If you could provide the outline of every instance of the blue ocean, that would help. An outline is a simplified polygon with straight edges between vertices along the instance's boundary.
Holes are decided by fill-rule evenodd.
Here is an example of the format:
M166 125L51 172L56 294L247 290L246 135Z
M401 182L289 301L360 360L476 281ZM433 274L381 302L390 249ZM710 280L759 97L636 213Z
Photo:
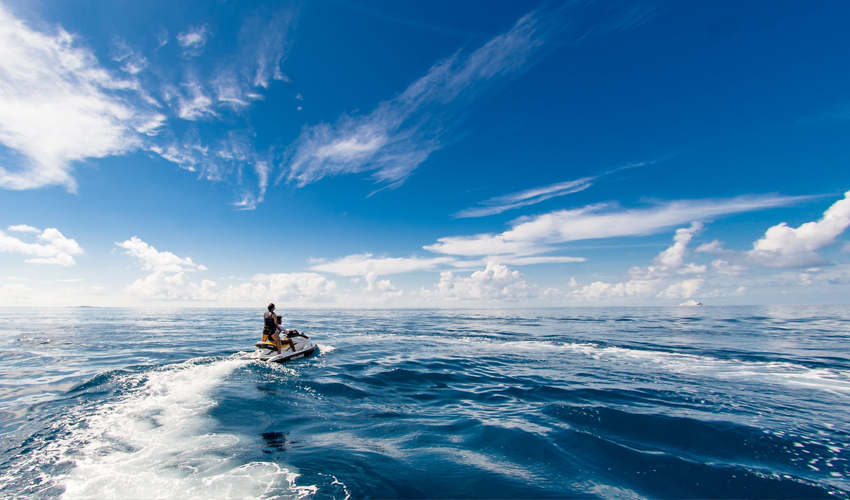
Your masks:
M260 337L263 309L0 309L0 498L313 498L317 499L406 498L850 498L850 310L846 306L778 307L751 307L445 310L284 310L287 325L304 331L320 345L314 356L279 365L241 359Z

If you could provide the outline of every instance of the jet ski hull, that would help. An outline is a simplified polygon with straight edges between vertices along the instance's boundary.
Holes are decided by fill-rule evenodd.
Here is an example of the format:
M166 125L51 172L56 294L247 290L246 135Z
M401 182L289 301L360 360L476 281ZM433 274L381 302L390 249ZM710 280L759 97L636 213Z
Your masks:
M255 344L257 350L253 353L247 356L247 358L266 362L283 363L289 361L303 358L312 355L318 347L316 343L312 340L297 336L292 338L295 344L296 351L292 352L286 345L281 354L278 354L276 347L273 343L267 342L259 342Z

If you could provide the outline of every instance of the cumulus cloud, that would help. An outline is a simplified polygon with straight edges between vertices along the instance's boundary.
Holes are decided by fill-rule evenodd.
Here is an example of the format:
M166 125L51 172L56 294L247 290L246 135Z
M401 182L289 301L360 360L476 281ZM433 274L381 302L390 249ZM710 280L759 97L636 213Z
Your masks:
M203 280L200 285L191 282L190 278L183 272L170 276L161 271L157 271L144 278L136 280L133 284L127 287L127 292L132 296L144 299L175 300L214 300L218 298L216 282L208 280Z
M661 298L666 298L689 299L695 296L702 286L705 280L696 278L682 281L671 285L658 295Z
M532 296L536 288L527 283L524 276L518 271L513 271L501 264L490 262L484 270L476 271L469 277L456 276L452 271L445 271L441 273L440 281L435 285L433 290L423 288L421 293L424 297L433 298L451 298L469 300L484 300L488 299L511 300L516 300Z
M247 283L237 286L231 285L223 296L226 301L237 302L248 301L261 302L271 300L278 302L335 302L337 283L315 273L282 273L284 274L260 275L254 278L258 283Z
M370 272L366 274L365 279L368 286L361 288L367 292L394 292L398 290L393 286L389 280L378 280L378 275L374 272Z
M745 274L748 269L744 266L733 264L721 259L714 259L711 264L713 268L717 273L730 276L739 276Z
M850 191L846 191L843 199L836 202L826 210L820 220L806 223L796 228L789 227L785 222L781 223L768 229L763 237L753 244L753 249L748 252L749 259L753 262L760 265L780 268L803 267L823 263L824 259L816 251L834 243L836 239L850 224Z
M201 271L208 270L205 266L197 264L190 258L181 258L170 252L161 252L134 235L132 238L121 243L115 243L115 245L125 250L125 254L134 258L138 263L142 265L142 269L161 273L166 272Z
M692 223L690 227L677 229L674 236L674 244L663 252L656 258L656 262L669 268L676 269L681 268L684 264L684 257L686 253L688 244L694 236L703 229L703 222L697 221Z
M697 292L705 281L701 278L693 278L678 282L676 276L683 274L703 274L707 272L707 266L693 263L685 263L684 258L687 254L687 247L694 236L703 230L705 224L695 220L689 227L676 229L673 238L673 244L654 258L655 265L644 267L635 266L629 269L630 280L624 282L612 283L598 281L572 291L568 295L574 298L585 299L626 298L689 298ZM571 284L574 289L578 284Z
M178 34L176 37L179 44L183 49L183 53L184 57L196 57L203 53L208 37L211 34L206 24L199 27L191 27L185 31Z
M70 191L76 190L76 184L71 175L72 163L79 160L123 154L140 146L139 130L150 131L157 113L132 104L129 100L136 83L114 77L100 66L92 53L78 44L74 36L59 28L50 33L36 32L0 5L0 110L0 142L18 154L17 165L0 165L0 187L8 189L27 189L60 184Z
M439 238L437 243L423 247L432 252L458 256L505 255L529 256L554 250L554 244L590 239L645 235L657 232L675 225L716 216L764 209L789 204L800 199L796 197L770 196L751 196L727 199L711 200L689 200L664 202L648 208L620 209L610 204L598 204L572 210L560 210L534 217L517 219L512 229L496 235L488 234Z
M616 283L609 283L598 281L582 287L570 293L570 296L577 298L586 299L620 298L633 297L641 297L652 296L658 293L659 289L663 287L662 280L657 279L632 279L626 282Z
M697 247L695 251L699 253L706 253L720 255L734 253L734 252L724 249L722 241L715 239L710 242L702 244Z
M76 241L65 237L61 232L54 228L47 228L36 237L39 242L27 243L0 231L0 252L15 253L32 256L24 262L36 264L50 264L66 266L72 266L77 264L72 255L78 255L84 252ZM35 233L40 231L24 224L17 226L10 226L9 229L27 233Z

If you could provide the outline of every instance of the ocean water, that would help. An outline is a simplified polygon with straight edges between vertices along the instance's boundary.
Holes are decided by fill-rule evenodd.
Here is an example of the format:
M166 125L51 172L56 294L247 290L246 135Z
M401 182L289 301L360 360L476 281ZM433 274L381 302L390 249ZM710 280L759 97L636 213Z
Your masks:
M310 334L321 347L313 357L277 365L239 359L260 336L262 310L153 309L0 309L0 498L301 498L850 498L850 307L705 307L701 308L614 309L288 311L288 324Z

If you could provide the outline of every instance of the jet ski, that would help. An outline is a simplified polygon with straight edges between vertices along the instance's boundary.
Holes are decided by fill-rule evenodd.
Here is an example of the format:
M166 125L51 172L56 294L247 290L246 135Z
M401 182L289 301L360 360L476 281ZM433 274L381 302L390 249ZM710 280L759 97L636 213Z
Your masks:
M282 345L282 354L278 354L276 344L270 339L267 341L260 341L255 344L256 351L246 356L245 359L254 359L262 361L281 363L309 356L318 348L317 344L311 339L307 339L296 332L287 337L292 340L295 346L294 353L289 345Z

